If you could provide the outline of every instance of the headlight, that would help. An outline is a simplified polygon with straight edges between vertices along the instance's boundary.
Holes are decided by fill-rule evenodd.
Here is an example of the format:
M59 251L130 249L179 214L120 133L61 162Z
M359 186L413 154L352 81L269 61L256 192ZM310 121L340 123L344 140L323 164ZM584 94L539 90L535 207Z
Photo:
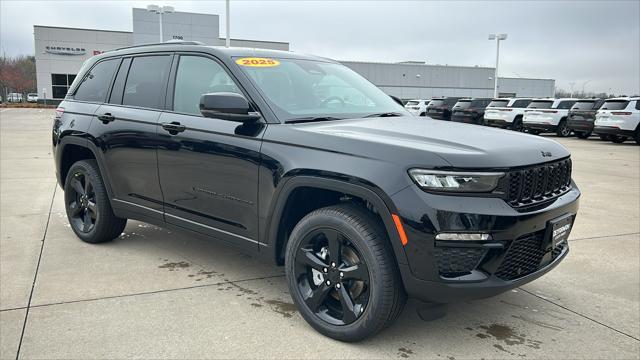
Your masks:
M432 191L455 192L468 192L473 193L490 192L495 189L498 183L499 179L505 175L504 173L494 172L480 173L482 172L464 172L442 171L419 169L410 169L409 173L412 179L423 189Z

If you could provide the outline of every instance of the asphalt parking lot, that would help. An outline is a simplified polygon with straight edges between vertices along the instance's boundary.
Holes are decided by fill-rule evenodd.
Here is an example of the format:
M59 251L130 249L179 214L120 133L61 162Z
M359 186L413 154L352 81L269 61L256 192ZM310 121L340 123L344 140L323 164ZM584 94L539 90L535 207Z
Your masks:
M416 316L416 303L410 301L398 321L390 328L365 342L354 344L341 343L322 336L307 325L291 303L281 269L259 262L223 246L131 220L122 236L109 244L89 245L76 238L66 220L61 189L56 184L50 145L53 110L27 109L0 109L0 220L0 358L10 358L86 358L415 358L449 359L472 358L640 358L640 147L632 143L618 144L596 140L557 139L573 153L574 178L582 190L581 209L570 239L570 254L554 271L528 285L493 298L452 305L446 317L426 323Z

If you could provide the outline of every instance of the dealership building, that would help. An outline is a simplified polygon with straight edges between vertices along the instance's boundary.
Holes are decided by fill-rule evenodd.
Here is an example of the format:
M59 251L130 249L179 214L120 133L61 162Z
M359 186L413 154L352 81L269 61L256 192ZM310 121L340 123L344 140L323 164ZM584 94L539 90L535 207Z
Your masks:
M147 43L156 43L160 41L160 23L158 14L149 12L145 9L132 8L132 32L58 27L34 25L34 36L38 94L40 99L62 99L79 71L84 61L93 56L109 50ZM471 67L427 64L423 62L411 61L396 63L386 63L343 61L341 62L360 74L389 94L405 100L441 96L493 97L494 75L494 67ZM219 15L180 12L162 14L162 37L164 41L171 40L199 41L207 45L225 45L225 39L219 37ZM534 97L550 97L554 95L555 81L551 79L499 78L499 94L503 96ZM289 50L289 43L285 42L257 40L231 39L231 46L283 50Z

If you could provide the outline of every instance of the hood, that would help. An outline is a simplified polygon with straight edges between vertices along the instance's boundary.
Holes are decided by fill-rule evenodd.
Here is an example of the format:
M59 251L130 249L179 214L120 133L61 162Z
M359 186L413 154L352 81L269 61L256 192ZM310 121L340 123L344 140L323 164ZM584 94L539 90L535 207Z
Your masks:
M564 158L570 155L566 148L554 141L538 136L482 126L414 117L383 117L308 123L289 125L298 134L289 134L288 142L300 142L300 146L314 146L331 151L337 151L365 157L396 162L405 162L407 167L418 166L469 168L504 168L531 165Z

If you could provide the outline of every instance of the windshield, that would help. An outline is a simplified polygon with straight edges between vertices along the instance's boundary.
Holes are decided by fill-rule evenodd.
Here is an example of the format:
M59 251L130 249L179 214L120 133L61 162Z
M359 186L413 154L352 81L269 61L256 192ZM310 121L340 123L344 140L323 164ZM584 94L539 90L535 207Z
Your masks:
M509 100L494 100L489 103L488 107L506 107L509 102Z
M532 101L527 107L527 108L542 109L547 109L552 107L553 101Z
M241 70L247 74L266 99L272 109L281 120L289 121L304 120L318 118L334 118L339 119L350 118L358 118L373 114L396 113L409 115L403 107L374 85L350 69L340 64L311 60L289 59L283 58L277 59L235 58ZM265 65L258 61L264 61Z

